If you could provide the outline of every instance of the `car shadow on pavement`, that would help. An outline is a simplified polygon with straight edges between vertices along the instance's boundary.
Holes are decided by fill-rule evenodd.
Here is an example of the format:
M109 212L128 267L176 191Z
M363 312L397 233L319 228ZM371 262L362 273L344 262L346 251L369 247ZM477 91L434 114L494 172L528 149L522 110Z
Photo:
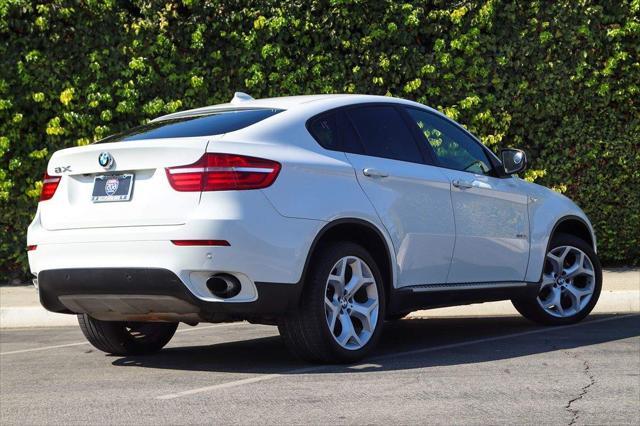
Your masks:
M177 370L265 374L340 373L351 373L419 368L468 364L513 358L548 352L561 351L640 336L640 315L615 316L611 315L593 315L578 326L566 327L542 327L531 323L520 317L454 318L410 319L386 323L379 346L369 357L354 365L314 366L296 359L288 352L279 336L251 338L240 340L246 332L232 331L228 337L234 341L203 346L171 347L153 355L117 357L113 362L114 366ZM208 337L202 334L203 341Z

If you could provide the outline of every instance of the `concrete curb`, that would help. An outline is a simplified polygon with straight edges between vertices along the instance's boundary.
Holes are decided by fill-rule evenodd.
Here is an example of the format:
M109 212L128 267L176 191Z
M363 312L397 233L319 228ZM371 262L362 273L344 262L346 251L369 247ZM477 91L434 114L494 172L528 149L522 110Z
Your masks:
M46 310L40 306L20 306L12 307L0 308L0 329L9 328L42 327L67 326L78 325L76 315L60 314L51 312Z
M0 328L54 327L59 326L73 326L77 325L76 315L58 314L47 311L40 306L0 307ZM509 301L495 302L418 311L412 313L408 318L460 317L495 316L508 316L519 315ZM631 291L604 291L593 312L598 313L640 313L640 291L629 290Z

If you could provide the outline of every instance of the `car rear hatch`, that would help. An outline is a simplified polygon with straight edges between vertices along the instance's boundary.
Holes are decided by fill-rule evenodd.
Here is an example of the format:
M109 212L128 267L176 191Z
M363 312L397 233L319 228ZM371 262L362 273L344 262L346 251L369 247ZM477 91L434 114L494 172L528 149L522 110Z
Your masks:
M193 114L183 113L176 117L162 118L106 138L92 145L67 149L54 153L49 163L40 204L41 221L44 229L53 230L136 226L183 225L199 204L201 193L200 181L211 165L213 170L231 171L254 168L241 167L244 158L209 158L205 156L208 144L228 133L253 125L283 111L270 108L228 108ZM197 166L198 160L214 162L195 169L186 166ZM172 183L166 173L171 173ZM220 167L219 161L226 163ZM47 187L48 180L53 183Z
M189 215L198 205L201 192L177 192L170 186L164 168L194 163L205 153L209 138L195 138L154 139L100 144L63 150L55 153L49 162L47 173L52 176L63 175L54 196L49 200L40 203L41 221L44 228L50 230L109 227L168 225L179 225L185 223ZM102 153L104 158L112 158L110 167L102 167L98 159Z

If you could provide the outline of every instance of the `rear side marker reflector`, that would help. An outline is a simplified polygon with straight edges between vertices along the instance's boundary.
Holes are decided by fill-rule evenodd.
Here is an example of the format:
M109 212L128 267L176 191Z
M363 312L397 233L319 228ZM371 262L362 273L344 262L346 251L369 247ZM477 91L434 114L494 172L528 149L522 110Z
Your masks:
M177 246L230 246L229 242L225 240L171 240L172 243Z
M37 249L37 245L28 245L27 247L27 251L33 251Z
M43 201L51 199L55 193L61 179L61 176L50 176L45 172L43 179L43 183L42 187L39 201Z
M264 159L232 154L207 153L195 163L189 165L167 168L166 173L170 184L176 191L187 192L234 190L245 190L266 188L274 182L282 166L277 162Z

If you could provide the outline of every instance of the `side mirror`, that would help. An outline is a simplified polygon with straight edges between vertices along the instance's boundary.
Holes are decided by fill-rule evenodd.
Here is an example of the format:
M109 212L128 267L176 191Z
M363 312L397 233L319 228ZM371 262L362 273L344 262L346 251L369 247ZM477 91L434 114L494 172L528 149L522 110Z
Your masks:
M501 150L501 158L504 171L507 175L517 174L525 170L527 166L527 158L525 152L522 150L510 148Z

